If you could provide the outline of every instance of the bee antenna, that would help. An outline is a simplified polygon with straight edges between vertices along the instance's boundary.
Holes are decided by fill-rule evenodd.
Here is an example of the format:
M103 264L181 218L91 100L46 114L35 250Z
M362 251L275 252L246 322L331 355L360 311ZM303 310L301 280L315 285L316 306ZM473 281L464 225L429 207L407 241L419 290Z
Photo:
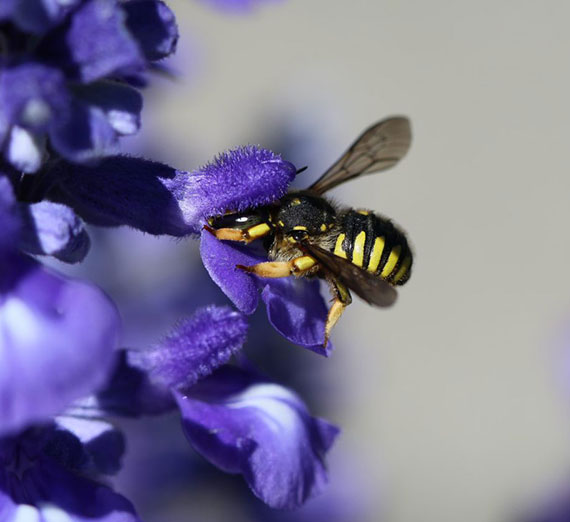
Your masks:
M308 166L305 166L301 168L296 171L296 175L297 175L303 172L308 169Z

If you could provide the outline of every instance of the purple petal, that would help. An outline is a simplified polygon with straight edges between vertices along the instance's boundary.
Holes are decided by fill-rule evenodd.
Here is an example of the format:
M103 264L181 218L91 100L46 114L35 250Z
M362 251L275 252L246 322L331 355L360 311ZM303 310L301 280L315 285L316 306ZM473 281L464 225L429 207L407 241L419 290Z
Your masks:
M36 131L45 131L50 122L55 119L62 121L68 119L71 100L64 75L57 69L34 63L25 63L20 65L4 69L0 75L0 105L5 108L6 116L11 124Z
M156 162L123 156L114 156L102 160L95 166L61 164L52 172L58 185L50 197L71 207L86 221L95 225L110 226L127 225L152 234L167 234L175 236L184 236L192 231L185 220L183 204L180 199L180 192L187 180L189 174Z
M88 520L94 522L140 522L132 505L128 500L101 483L82 477L65 469L49 459L44 458L27 470L21 480L11 472L4 469L0 472L0 511L1 519L6 522L27 521L55 521L84 522Z
M157 386L169 389L187 389L225 363L238 351L242 348L247 332L247 322L242 314L227 307L210 306L198 310L194 315L181 322L160 342L155 345L151 350L132 352L131 362L148 373L151 382Z
M15 24L23 31L39 34L44 33L56 24L60 22L79 0L67 0L64 2L57 0L21 0L17 1L9 0L8 4L12 6L11 12L9 14ZM2 18L2 9L0 9L0 18ZM7 0L2 0L3 4Z
M125 449L125 439L122 433L111 424L105 421L94 419L69 416L63 416L56 419L58 429L54 431L54 435L50 441L50 452L53 456L54 447L61 444L57 435L63 433L71 433L80 442L82 449L82 457L81 465L73 468L85 474L115 474L120 470ZM57 447L55 451L61 451Z
M21 223L12 186L8 178L0 173L0 256L15 248L19 237Z
M65 37L67 50L81 80L87 83L109 76L127 72L134 72L145 67L145 60L136 41L125 26L126 15L119 2L115 0L88 0L73 14L70 26Z
M76 94L85 102L89 105L93 105L102 110L114 131L121 135L129 135L134 134L140 129L140 115L143 103L141 94L135 89L125 84L121 84L116 82L108 82L100 81L76 89Z
M322 491L327 481L324 457L338 434L338 428L320 419L311 417L305 405L298 396L291 391L276 384L258 381L222 398L218 397L211 403L176 392L176 397L181 413L184 432L195 449L213 464L230 473L241 473L254 493L264 502L274 508L295 508ZM231 380L233 375L226 373L214 375L212 379ZM236 368L237 380L241 378Z
M65 262L74 263L82 261L88 252L90 244L89 237L82 222L69 207L60 204L47 201L43 201L32 205L20 204L24 224L19 248L29 253L37 255L51 255Z
M276 330L293 343L304 346L321 355L328 356L333 349L330 340L325 349L323 345L325 334L325 327L328 311L324 300L320 292L320 284L318 280L297 279L291 277L281 279L265 280L267 283L262 292L262 298L266 306L269 320Z
M164 2L153 0L135 0L123 5L127 15L126 24L130 31L137 40L148 60L159 60L169 55L175 51L178 38L178 31L174 14Z
M289 184L295 176L296 170L294 166L269 150L251 146L247 146L223 153L212 163L208 164L189 177L185 197L188 207L187 219L199 232L208 217L221 214L228 210L242 211L254 207L274 202L285 194Z
M65 279L45 270L28 258L16 257L4 262L0 277L0 413L2 419L0 431L4 433L22 428L30 423L40 421L62 410L72 401L97 389L104 383L114 361L114 351L118 336L119 318L115 307L99 290L85 283Z
M66 159L76 162L84 162L102 157L113 151L117 142L117 135L104 112L95 106L89 106L74 99L72 106L72 111L70 117L53 125L50 129L50 136L53 147Z
M219 241L210 233L204 230L201 236L200 252L204 265L212 279L242 313L250 314L254 312L257 307L259 300L258 282L256 278L236 268L236 264L252 265L264 260L261 256L255 254L251 247L243 247L227 242Z

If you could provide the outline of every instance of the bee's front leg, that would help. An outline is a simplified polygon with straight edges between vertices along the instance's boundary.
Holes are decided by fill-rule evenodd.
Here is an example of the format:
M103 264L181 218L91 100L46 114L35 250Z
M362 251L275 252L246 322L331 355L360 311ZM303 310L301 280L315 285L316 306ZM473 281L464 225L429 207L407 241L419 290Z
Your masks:
M264 278L277 278L286 277L292 275L301 275L313 267L314 267L317 262L313 257L305 255L289 261L283 262L265 262L250 266L237 265L237 268Z
M272 230L266 223L262 223L243 230L231 228L225 228L215 229L206 224L204 228L218 239L221 240L234 241L243 242L247 244L259 238L266 236Z

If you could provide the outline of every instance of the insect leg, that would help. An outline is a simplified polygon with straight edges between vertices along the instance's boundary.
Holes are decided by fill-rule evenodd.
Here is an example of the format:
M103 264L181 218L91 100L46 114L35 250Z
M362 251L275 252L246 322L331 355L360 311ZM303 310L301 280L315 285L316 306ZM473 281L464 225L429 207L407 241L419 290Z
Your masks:
M327 346L330 335L330 332L341 316L345 308L352 302L352 298L349 289L342 283L336 279L331 279L328 280L331 284L333 291L336 295L333 304L329 310L325 327L325 337L323 346Z
M237 241L247 243L249 243L270 233L271 229L266 223L262 223L243 230L231 228L225 228L215 229L207 225L203 227L218 239L220 240Z
M312 268L317 262L315 259L310 256L305 255L289 261L283 262L265 262L250 266L237 265L237 267L247 272L256 274L261 277L274 278L286 277L292 275L300 275Z

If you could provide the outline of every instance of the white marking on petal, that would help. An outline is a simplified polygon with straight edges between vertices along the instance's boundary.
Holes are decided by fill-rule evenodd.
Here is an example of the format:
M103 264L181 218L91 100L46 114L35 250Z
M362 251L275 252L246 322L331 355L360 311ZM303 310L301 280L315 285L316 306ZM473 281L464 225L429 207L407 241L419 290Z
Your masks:
M37 318L26 304L17 298L9 297L0 308L0 329L3 338L10 337L10 342L5 344L25 347L35 344L39 339L41 334Z
M11 518L11 522L40 522L40 514L34 506L28 505L18 505L14 514Z
M24 123L31 126L41 126L46 124L51 117L52 113L50 106L42 99L34 98L27 102L21 114L21 118Z
M258 409L264 414L261 418L274 432L280 432L280 436L284 436L283 430L290 433L294 432L298 430L300 420L296 410L291 403L299 403L299 399L292 393L286 389L276 384L258 384L252 386L245 391L232 397L231 401L227 406L231 408L238 408L253 407Z
M12 129L8 146L8 157L11 163L18 169L26 173L31 173L37 171L41 165L42 161L42 147L40 141L35 138L31 133L20 127L16 126Z
M60 508L56 506L52 505L47 505L41 508L42 517L45 522L74 522L70 515Z
M127 112L115 110L111 110L106 113L110 124L114 130L120 134L126 135L135 134L138 130L138 118L134 115Z

